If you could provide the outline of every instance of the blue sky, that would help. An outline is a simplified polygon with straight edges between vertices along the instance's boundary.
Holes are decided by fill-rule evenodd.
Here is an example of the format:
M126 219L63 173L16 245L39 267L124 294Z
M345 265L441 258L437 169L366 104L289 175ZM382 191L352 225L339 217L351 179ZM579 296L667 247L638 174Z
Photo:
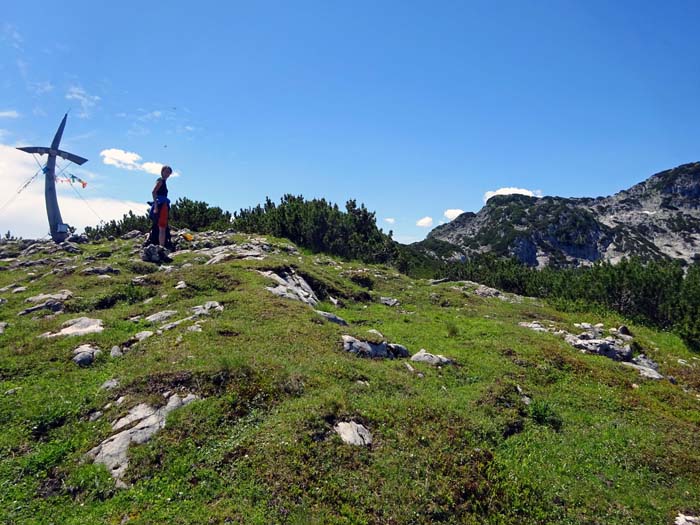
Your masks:
M73 2L5 3L0 21L0 207L37 168L30 156L11 152L15 145L48 145L65 110L71 109L63 147L90 160L82 170L67 168L90 183L81 193L101 218L114 218L130 207L142 212L152 188L159 163L171 164L179 175L170 185L172 197L185 196L233 211L288 193L324 198L340 204L353 197L377 213L378 223L403 243L418 240L441 221L446 210L479 211L486 192L515 187L552 196L608 196L662 170L699 159L700 39L697 35L700 2L593 1L476 2L462 1L244 2ZM27 192L0 212L0 230L41 237L47 232L41 199L43 182L35 182ZM77 226L99 221L67 185L60 185L64 220Z

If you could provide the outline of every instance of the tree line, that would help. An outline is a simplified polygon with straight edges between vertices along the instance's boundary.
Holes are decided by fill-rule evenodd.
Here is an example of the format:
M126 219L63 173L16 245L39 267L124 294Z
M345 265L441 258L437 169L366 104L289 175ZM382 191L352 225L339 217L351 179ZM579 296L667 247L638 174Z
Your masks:
M616 265L601 261L589 267L536 269L528 267L515 260L489 255L475 255L463 261L453 260L455 248L447 243L432 238L415 245L402 245L392 240L392 232L385 233L377 227L375 213L351 199L346 202L344 209L323 199L306 200L303 196L283 195L278 204L267 198L264 204L240 210L232 214L202 202L183 198L177 200L171 208L171 226L195 231L232 229L241 232L262 234L285 238L315 253L321 252L363 262L388 264L413 277L436 278L445 277L452 280L471 280L509 292L546 299L563 308L603 308L617 312L635 321L679 333L689 345L700 350L700 262L685 268L680 262L668 260L646 261L636 258L624 259ZM117 237L132 230L148 231L152 226L147 214L140 216L129 212L120 220L86 228L85 233L90 239Z

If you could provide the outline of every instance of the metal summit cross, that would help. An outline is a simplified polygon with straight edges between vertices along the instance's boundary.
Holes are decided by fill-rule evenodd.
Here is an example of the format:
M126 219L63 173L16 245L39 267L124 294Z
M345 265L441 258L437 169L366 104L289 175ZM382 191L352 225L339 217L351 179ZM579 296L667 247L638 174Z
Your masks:
M68 225L63 223L57 200L55 181L55 177L56 157L58 156L76 164L81 165L88 161L87 159L59 149L59 146L66 123L68 114L65 114L54 137L50 147L21 147L16 149L33 154L48 155L46 166L43 170L45 175L45 201L51 236L56 243L64 241L69 235Z

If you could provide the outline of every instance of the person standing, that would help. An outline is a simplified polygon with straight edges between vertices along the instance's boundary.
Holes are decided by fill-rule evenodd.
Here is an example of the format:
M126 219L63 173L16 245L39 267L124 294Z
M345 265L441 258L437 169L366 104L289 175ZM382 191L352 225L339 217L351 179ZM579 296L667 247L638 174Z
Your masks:
M169 208L168 190L166 181L172 173L172 168L166 165L161 168L161 177L158 178L152 193L153 199L153 213L158 226L158 230L159 234L158 238L160 246L165 246L166 242L166 231L168 226Z

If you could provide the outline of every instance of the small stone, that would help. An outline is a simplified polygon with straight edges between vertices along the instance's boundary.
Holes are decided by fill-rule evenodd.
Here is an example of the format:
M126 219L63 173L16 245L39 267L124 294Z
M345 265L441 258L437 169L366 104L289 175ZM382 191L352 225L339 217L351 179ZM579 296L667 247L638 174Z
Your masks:
M3 334L6 328L9 326L7 322L0 322L0 334Z
M631 387L634 389L636 389L640 388L638 384L634 383L632 383Z
M110 352L110 356L114 358L121 357L123 356L123 352L121 351L120 347L115 345L116 346L113 346Z
M372 444L372 436L368 429L364 426L351 421L352 422L340 422L335 425L334 429L341 438L344 443L357 446L368 446Z
M94 361L94 354L90 352L83 352L78 354L73 357L73 361L80 367L86 367L91 365Z
M368 333L376 335L379 337L383 339L384 337L382 333L375 329L370 329L369 331L368 329Z
M418 362L426 362L433 365L437 365L450 364L454 361L441 355L436 355L429 353L424 349L421 349L420 351L411 357L411 361Z
M348 323L343 319L336 315L335 314L318 310L315 310L316 313L321 316L328 321L342 326L348 326Z
M154 335L154 332L150 331L142 331L135 334L132 339L135 339L135 342L140 342Z
M380 303L392 307L398 306L400 303L397 299L389 297L380 297Z
M17 387L9 389L3 394L7 396L16 394L21 388L22 387Z
M105 390L110 390L118 387L119 385L119 380L117 379L111 379L106 381L101 385L100 389Z
M179 290L187 288L187 284L183 281L179 281L174 288Z
M149 316L145 318L145 321L152 323L159 323L171 317L178 312L174 310L166 310L164 311L158 312Z
M91 423L92 422L99 420L103 415L103 412L101 411L96 411L92 413L91 413L88 419Z
M23 292L27 290L27 287L17 287L12 290L12 294L19 293Z

